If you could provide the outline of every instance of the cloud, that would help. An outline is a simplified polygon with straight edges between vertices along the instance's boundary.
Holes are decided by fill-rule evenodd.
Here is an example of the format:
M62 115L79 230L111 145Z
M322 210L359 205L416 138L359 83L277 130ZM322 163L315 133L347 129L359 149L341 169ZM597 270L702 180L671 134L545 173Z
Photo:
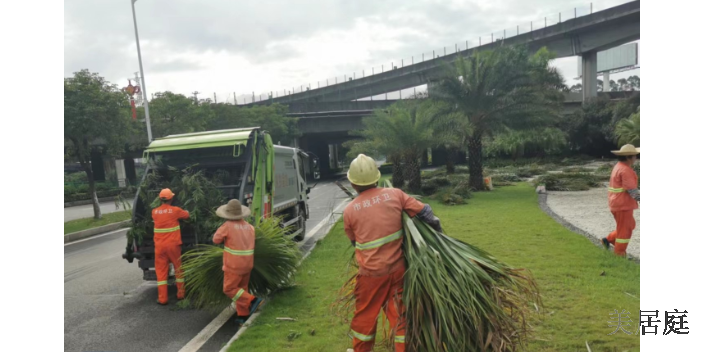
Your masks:
M217 92L218 96L232 96L233 92L263 92L288 90L309 84L314 88L318 83L355 75L369 74L372 68L379 70L393 65L419 60L423 52L428 58L431 52L453 51L455 44L462 47L467 40L470 46L475 44L480 36L526 24L545 15L583 5L584 1L512 0L479 1L439 0L408 1L394 0L377 1L373 0L312 0L286 1L262 0L255 2L172 0L140 0L135 3L148 92L169 90L184 94L197 90L201 92ZM66 0L64 4L64 72L66 76L84 68L98 72L112 82L122 84L139 70L131 10L128 1ZM576 58L573 65L568 61L556 64L562 70L569 71L572 65L576 76ZM615 0L604 2L604 7L610 7L627 1Z

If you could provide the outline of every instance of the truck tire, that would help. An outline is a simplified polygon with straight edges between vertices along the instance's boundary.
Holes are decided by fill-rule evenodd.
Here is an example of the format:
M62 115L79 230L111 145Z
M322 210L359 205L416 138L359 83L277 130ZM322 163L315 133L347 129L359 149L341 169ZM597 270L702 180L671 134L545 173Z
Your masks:
M305 237L306 233L306 229L305 210L301 208L304 206L299 206L295 208L294 213L294 217L300 217L300 218L297 224L297 230L301 229L300 233L294 237L294 241L298 242L302 241Z

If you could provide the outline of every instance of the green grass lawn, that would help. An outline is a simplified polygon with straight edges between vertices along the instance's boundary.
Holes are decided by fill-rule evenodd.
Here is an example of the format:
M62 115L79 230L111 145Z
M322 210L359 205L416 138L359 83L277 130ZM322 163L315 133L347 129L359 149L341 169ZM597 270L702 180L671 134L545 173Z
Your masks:
M430 202L436 213L442 220L444 229L451 235L486 250L512 266L530 269L538 282L543 297L544 315L533 318L534 334L527 347L527 351L586 351L585 340L593 351L639 351L638 323L639 319L639 300L640 292L640 267L595 246L585 238L566 230L541 211L537 203L537 196L531 186L523 183L515 186L499 188L495 191L479 193L465 205L452 207ZM339 223L305 261L297 275L298 287L278 294L270 300L255 323L232 346L229 350L266 351L278 350L295 351L343 351L352 345L348 334L348 323L333 314L330 308L338 290L347 278L346 265L353 251ZM629 312L632 323L625 328L634 334L628 335L621 331L609 336L615 329L609 326L610 313L624 309ZM275 320L278 317L296 318L295 322Z
M102 219L98 220L94 220L92 217L88 218L78 219L69 221L64 223L64 234L66 234L84 230L96 227L107 225L113 223L131 219L131 210L123 211L105 214L102 215Z

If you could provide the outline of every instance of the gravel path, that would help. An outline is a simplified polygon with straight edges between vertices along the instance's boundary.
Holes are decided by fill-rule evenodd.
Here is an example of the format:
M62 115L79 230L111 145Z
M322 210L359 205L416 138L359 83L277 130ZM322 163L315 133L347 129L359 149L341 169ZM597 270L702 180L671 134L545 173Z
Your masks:
M600 245L600 238L605 237L617 227L608 207L607 200L607 187L591 189L587 191L571 192L561 192L549 191L547 195L540 195L540 204L544 211L571 230L587 237L595 244ZM635 210L634 214L636 226L627 250L627 254L639 260L640 256L640 221L639 210Z

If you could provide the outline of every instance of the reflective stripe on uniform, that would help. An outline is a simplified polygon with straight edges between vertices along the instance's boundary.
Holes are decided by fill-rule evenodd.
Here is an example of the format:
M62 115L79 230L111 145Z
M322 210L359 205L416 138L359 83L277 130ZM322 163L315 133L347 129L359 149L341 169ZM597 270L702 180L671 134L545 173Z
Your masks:
M165 281L158 281L157 284L158 286L162 285L166 285L168 282L168 280L163 280Z
M397 343L405 343L405 335L401 335L403 336L395 336L394 342Z
M185 279L181 278L179 279L178 277L175 281L175 282L180 283L184 283L185 281Z
M357 242L355 246L357 250L366 250L376 248L399 239L401 239L402 235L402 229L392 234L370 242L362 243Z
M613 188L609 187L608 190L609 192L616 193L620 193L624 192L624 189L622 188Z
M373 340L375 336L375 334L369 335L365 335L357 332L353 330L351 330L353 336L358 339L365 342Z
M244 292L244 290L243 289L239 289L235 296L234 296L232 300L235 301L239 299L240 297Z
M630 239L621 239L618 238L614 241L617 243L629 243L630 241Z
M175 231L180 230L180 226L174 226L176 227L168 228L154 228L154 232L157 233L166 233Z
M253 249L251 250L236 250L226 247L224 247L225 252L229 253L229 254L241 256L246 256L253 255L254 251Z

